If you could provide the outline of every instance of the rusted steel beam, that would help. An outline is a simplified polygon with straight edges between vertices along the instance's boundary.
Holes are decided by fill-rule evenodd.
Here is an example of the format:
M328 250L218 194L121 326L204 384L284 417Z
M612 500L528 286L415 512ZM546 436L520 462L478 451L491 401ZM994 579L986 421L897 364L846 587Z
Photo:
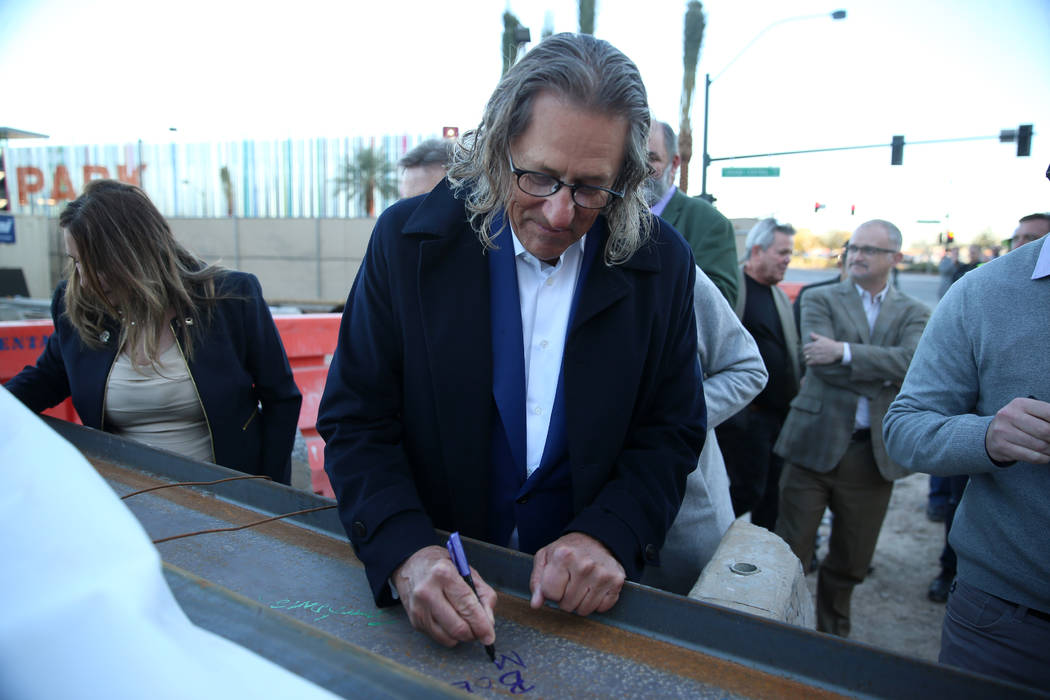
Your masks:
M527 587L532 557L482 543L464 540L470 561L501 594L497 611L497 664L490 663L477 643L445 649L411 628L401 608L375 609L360 562L354 557L334 510L325 510L242 530L172 540L157 545L165 562L257 603L261 608L288 617L433 679L437 684L491 697L510 693L541 697L817 697L973 698L1038 696L1036 691L889 653L873 648L628 583L611 612L582 618L553 609L530 610ZM241 525L274 515L333 503L274 483L244 480L203 487L179 487L141 494L125 501L153 539L200 530ZM186 460L92 430L55 421L51 424L78 447L120 495L163 483L213 480L238 474L223 468ZM285 645L280 628L259 628L259 644ZM214 631L223 634L221 615Z

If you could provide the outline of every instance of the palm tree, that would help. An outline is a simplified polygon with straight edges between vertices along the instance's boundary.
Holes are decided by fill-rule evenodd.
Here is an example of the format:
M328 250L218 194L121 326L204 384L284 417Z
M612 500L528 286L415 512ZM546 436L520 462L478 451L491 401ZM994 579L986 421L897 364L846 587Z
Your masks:
M579 33L594 35L595 15L595 0L578 0Z
M222 189L226 202L227 216L233 216L234 212L234 190L232 180L229 169L225 164L220 169L220 178Z
M683 54L684 66L683 89L681 104L681 118L679 136L679 151L681 159L679 188L687 194L688 184L688 167L692 154L692 135L690 118L691 106L696 80L696 73L705 24L701 1L691 0L687 4L684 25L684 50Z
M387 199L396 197L398 193L397 166L389 160L384 151L370 147L357 151L352 161L348 158L344 168L344 175L335 178L336 194L345 192L349 200L357 196L368 217L375 217L375 194L378 189L380 197Z
M519 44L517 34L517 29L521 26L519 21L513 13L507 11L503 14L504 30L502 36L502 71L501 75L505 75L509 69L513 66L516 61L519 50Z

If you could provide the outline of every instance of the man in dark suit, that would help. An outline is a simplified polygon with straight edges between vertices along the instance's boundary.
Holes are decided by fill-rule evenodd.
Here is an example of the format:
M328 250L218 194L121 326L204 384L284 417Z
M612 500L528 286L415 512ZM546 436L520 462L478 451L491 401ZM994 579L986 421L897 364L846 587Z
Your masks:
M475 572L480 604L455 569L434 531L435 527L535 554L530 584L533 608L549 600L578 615L607 610L617 601L623 582L655 564L703 445L706 422L692 303L695 268L686 242L649 214L640 188L645 179L649 113L641 77L633 63L608 43L585 35L558 35L544 40L503 76L488 104L480 126L457 151L447 179L426 196L400 201L381 215L349 297L319 414L318 427L326 442L326 464L345 528L369 579L377 604L401 600L413 624L447 646L470 639L493 643L495 592Z
M668 123L653 120L648 144L650 165L654 171L647 183L647 198L653 212L671 224L686 240L692 249L696 263L707 275L732 306L736 303L738 291L737 259L735 233L732 223L712 205L703 199L688 196L673 185L681 160L674 131Z
M783 278L791 259L795 231L790 225L778 223L776 219L768 218L757 222L748 233L746 241L746 257L740 269L739 292L735 312L756 342L769 378L765 387L748 405L716 428L717 439L722 449L730 482L730 493L734 511L737 516L750 512L752 524L772 530L777 519L778 485L783 462L773 449L790 403L798 390L799 375L798 338L788 297L777 285Z
M882 418L900 386L929 315L928 307L888 284L891 269L901 258L901 232L888 221L873 220L859 226L847 247L847 280L808 292L802 304L803 357L807 367L806 378L792 404L774 450L785 459L776 529L803 563L811 561L816 533L826 507L834 515L828 554L820 565L817 594L817 630L848 637L851 592L866 576L890 498L893 480L906 474L887 457L882 439Z

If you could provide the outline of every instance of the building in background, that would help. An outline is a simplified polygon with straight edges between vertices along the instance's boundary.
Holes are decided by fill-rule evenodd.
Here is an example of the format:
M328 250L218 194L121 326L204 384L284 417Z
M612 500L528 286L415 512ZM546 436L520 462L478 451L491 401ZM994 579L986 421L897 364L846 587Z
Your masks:
M423 135L389 135L376 137L252 140L205 143L148 143L140 141L122 144L7 146L4 150L10 213L52 217L81 192L87 180L110 177L142 186L165 217L316 218L362 217L367 215L360 197L335 184L361 152L371 150L390 162L392 173L403 154L427 137ZM380 211L396 199L377 190L376 211Z

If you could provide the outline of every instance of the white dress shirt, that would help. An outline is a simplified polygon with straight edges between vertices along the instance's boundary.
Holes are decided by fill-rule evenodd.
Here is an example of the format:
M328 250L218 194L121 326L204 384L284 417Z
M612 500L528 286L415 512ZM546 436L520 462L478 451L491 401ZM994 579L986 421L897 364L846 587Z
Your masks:
M854 285L860 297L868 323L869 334L873 333L874 327L888 288L888 283L878 294L872 295L859 286ZM870 411L869 400L862 395L858 401L854 427L855 430L859 429L870 428ZM844 341L842 364L849 365L851 361L850 343Z
M544 263L526 250L513 234L523 337L526 390L525 412L526 418L526 475L530 476L539 467L546 441L561 369L569 317L582 262L585 236L568 248L553 266Z

